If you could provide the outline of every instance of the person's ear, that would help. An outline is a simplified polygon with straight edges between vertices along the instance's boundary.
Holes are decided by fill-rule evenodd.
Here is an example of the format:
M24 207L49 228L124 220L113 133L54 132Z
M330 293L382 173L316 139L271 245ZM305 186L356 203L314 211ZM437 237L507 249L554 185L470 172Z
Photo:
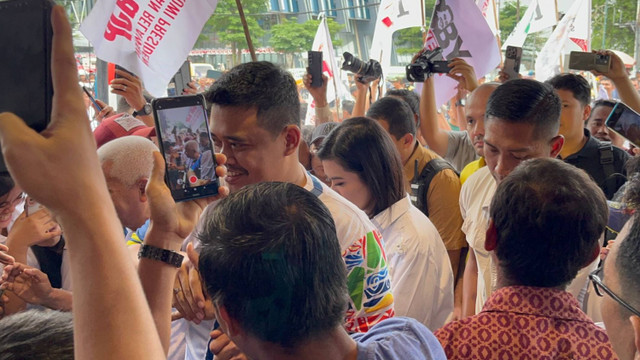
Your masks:
M588 104L587 104L584 109L583 114L583 122L585 122L589 119L591 111L591 106Z
M636 350L635 353L634 359L638 360L639 358L640 360L640 317L634 315L629 318L629 319L632 325L632 326L634 333L634 341Z
M293 125L287 125L283 131L284 135L285 145L285 151L284 155L287 156L297 153L300 144L301 138L301 131L297 126Z
M490 251L492 251L496 249L497 243L497 229L493 220L491 218L488 228L486 232L485 245L485 250Z
M147 201L146 188L148 182L148 178L142 178L137 181L137 183L139 198L141 202L145 202Z
M215 306L216 318L220 325L222 330L231 338L237 336L241 333L241 328L236 320L229 315L224 306L220 305Z
M407 133L402 138L402 143L405 148L413 145L415 138L413 134Z
M556 135L550 142L551 149L549 157L553 158L557 158L563 147L564 143L564 137L561 135Z

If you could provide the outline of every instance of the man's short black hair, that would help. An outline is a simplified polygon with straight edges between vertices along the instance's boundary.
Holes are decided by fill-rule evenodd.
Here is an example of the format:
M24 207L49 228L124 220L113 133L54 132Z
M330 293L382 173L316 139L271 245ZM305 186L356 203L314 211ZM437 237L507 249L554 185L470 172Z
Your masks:
M491 204L490 212L497 231L496 256L508 282L513 285L544 287L554 287L565 286L574 279L580 269L588 264L599 245L598 241L604 230L608 220L608 209L604 193L584 171L557 159L541 158L523 162L499 184Z
M588 105L590 103L591 95L591 88L587 80L580 75L568 73L561 74L558 74L545 82L549 84L556 90L564 90L571 91L574 97L584 106Z
M260 339L286 347L292 347L313 337L320 336L343 323L348 299L346 272L332 216L317 196L299 186L289 183L265 182L246 186L224 199L214 208L204 214L198 238L202 244L199 263L199 270L209 295L216 304L224 306L229 315L240 323L243 329Z
M411 108L413 112L418 118L417 127L420 123L420 97L413 91L406 89L391 89L386 92L385 97L391 96L400 98L408 104Z
M389 126L389 133L395 137L398 140L407 134L416 135L416 125L414 119L413 112L408 104L404 101L394 97L384 97L372 103L367 113L367 117L380 121L383 120L387 122Z
M558 134L560 124L561 102L557 94L550 85L528 79L513 79L497 87L490 96L487 103L485 114L485 123L497 119L510 123L526 123L535 126L535 136L539 138L551 139Z
M205 95L207 102L214 105L253 108L257 111L258 125L267 130L274 136L280 134L284 127L288 125L300 126L300 104L295 80L289 72L270 62L260 61L240 64L221 76L210 88Z
M15 183L11 177L8 173L0 173L0 196L3 196L10 192L15 186Z
M404 187L404 176L400 156L390 136L378 122L372 119L364 117L358 117L345 120L326 137L317 155L322 160L336 160L345 170L356 173L371 193L372 209L370 216L374 216L394 204L406 195ZM406 104L400 100L388 98L397 102L408 108ZM388 99L384 98L377 101Z

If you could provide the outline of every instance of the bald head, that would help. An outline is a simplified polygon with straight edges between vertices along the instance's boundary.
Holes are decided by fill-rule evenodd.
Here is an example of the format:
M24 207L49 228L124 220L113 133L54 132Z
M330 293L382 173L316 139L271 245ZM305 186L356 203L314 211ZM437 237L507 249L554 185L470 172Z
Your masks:
M468 97L465 108L465 117L466 129L473 144L475 151L479 156L483 156L484 152L483 150L484 146L484 116L487 103L490 96L496 88L501 84L492 82L483 84L474 90Z

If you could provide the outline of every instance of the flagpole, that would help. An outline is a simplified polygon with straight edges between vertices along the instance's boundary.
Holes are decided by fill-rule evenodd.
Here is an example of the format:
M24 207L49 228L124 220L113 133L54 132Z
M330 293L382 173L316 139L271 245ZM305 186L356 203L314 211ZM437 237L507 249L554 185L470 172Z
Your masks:
M247 22L244 13L242 5L240 0L236 0L236 3L241 21L244 30L245 36L247 43L251 56L253 62L257 62L257 57L255 52L249 31L248 23Z
M496 38L498 46L498 49L502 49L502 45L500 35L499 23L498 18L498 14L496 11L496 5L495 1L492 1L492 6L493 10L495 27L497 32L496 33ZM502 50L500 50L500 66L502 69L503 65L503 61Z
M341 112L340 111L339 90L336 82L337 72L335 72L340 70L338 69L331 69L333 74L332 79L335 91L335 107L338 120L342 120ZM321 21L324 25L324 29L326 36L328 40L327 41L331 40L331 35L329 31L325 13L321 13L320 16L322 17ZM333 67L333 63L335 62L335 59L329 59L329 66ZM329 49L329 54L333 54L333 49Z
M560 52L559 59L560 71L561 73L564 72L563 65L563 55L561 50ZM559 21L559 17L557 0L554 1L555 5L556 21L557 24Z

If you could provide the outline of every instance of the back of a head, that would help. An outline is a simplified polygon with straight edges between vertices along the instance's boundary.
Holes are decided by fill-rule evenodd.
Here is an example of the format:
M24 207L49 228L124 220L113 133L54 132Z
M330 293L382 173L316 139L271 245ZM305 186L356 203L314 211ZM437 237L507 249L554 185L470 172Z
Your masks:
M29 310L12 315L0 320L0 360L30 359L49 360L74 360L73 326L71 313L54 311Z
M279 134L286 125L300 125L300 104L295 80L289 72L270 62L260 61L240 64L221 76L210 88L205 95L207 102L213 105L249 108L255 108L257 112L258 124L275 135Z
M590 103L591 95L591 88L587 80L580 75L568 73L561 73L544 82L551 85L554 89L571 91L576 99L584 106L588 105Z
M388 96L399 98L406 102L410 107L415 115L420 115L420 108L419 110L420 102L420 98L418 94L413 91L405 89L392 89L385 92L385 97L390 97Z
M391 206L405 196L403 168L400 156L389 135L377 121L364 117L356 117L344 121L326 137L318 154L320 160L333 160L340 164L345 170L357 173L360 179L368 188L375 202L372 212L373 216ZM400 99L390 99L401 103L408 108Z
M598 241L604 230L608 219L608 210L605 196L602 191L584 171L560 160L548 158L540 158L523 162L499 184L491 204L491 216L497 230L497 242L495 252L504 275L510 284L541 287L555 287L566 286L576 276L578 271L590 262L599 246Z
M133 186L140 178L149 178L153 167L153 152L159 151L153 142L141 136L130 135L115 139L101 146L97 151L100 161L103 165L108 162L110 167L108 176L117 180L128 186Z
M398 140L408 133L414 136L416 135L416 126L411 108L405 101L394 97L387 96L375 101L368 110L366 116L379 121L383 120L387 122L389 126L389 132Z
M560 99L551 86L534 80L526 79L515 79L506 82L496 88L490 96L485 110L485 123L497 119L510 123L526 123L535 126L535 136L550 139L558 134L560 123L561 103Z
M299 186L289 183L265 182L246 186L224 199L212 210L206 212L201 219L201 230L197 235L202 244L199 263L199 269L208 293L215 303L225 307L229 315L240 323L243 329L261 340L289 347L331 330L343 323L347 304L346 270L342 257L333 219L328 210L316 196Z
M5 195L11 191L15 186L15 183L12 178L8 173L1 173L0 176L0 197Z

